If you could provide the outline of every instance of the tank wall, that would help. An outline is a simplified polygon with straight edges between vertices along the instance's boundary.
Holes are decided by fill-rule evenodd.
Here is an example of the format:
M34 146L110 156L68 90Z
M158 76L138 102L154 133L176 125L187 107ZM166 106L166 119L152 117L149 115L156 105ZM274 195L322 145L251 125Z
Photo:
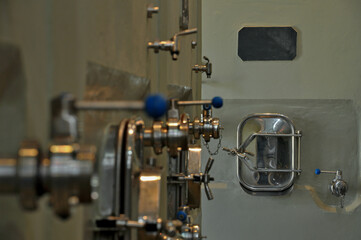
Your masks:
M249 195L242 190L236 176L236 160L222 152L212 170L217 182L213 183L215 199L212 203L203 198L203 219L204 233L210 239L301 239L310 238L335 239L345 237L349 239L359 239L361 235L359 231L358 223L361 218L359 206L360 173L359 166L359 133L361 97L359 91L361 84L361 49L360 44L361 32L356 30L360 28L361 18L358 12L361 7L360 1L343 1L333 0L311 1L305 0L287 1L283 0L263 1L232 0L228 1L211 0L203 2L202 15L203 28L202 35L202 50L213 62L214 73L211 80L203 80L202 94L205 98L218 95L230 100L226 101L222 110L213 112L215 116L223 117L224 129L223 146L235 147L237 126L246 115L257 112L277 112L287 114L295 123L297 129L304 130L302 160L303 172L297 181L292 194L281 197L261 197ZM244 26L292 26L297 32L297 57L292 61L243 61L237 56L238 32ZM337 207L338 201L328 192L327 185L333 177L327 175L315 177L313 173L315 167L327 170L344 169L349 172L345 177L351 184L346 210L340 211ZM348 102L349 107L331 107L318 117L314 114L324 112L318 107L331 99ZM304 108L302 99L312 99L313 103ZM205 164L209 154L202 154L202 162ZM322 141L322 133L328 140L334 138L334 142ZM337 119L346 108L350 108L341 119ZM338 123L329 129L330 123ZM352 145L354 150L345 150ZM353 123L342 121L353 119ZM329 155L336 148L337 152ZM305 189L307 185L313 187Z

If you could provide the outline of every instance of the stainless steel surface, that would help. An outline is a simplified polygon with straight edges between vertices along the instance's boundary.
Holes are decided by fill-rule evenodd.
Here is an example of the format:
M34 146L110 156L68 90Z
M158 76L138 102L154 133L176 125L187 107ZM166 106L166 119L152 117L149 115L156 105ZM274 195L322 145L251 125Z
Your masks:
M143 139L141 136L144 127L144 123L141 119L135 118L131 118L128 123L126 131L124 140L125 140L124 156L125 160L124 164L125 169L124 190L125 188L124 197L124 214L130 218L128 219L136 220L139 214L139 209L137 209L139 199L140 183L136 179L140 172L144 167L143 146ZM136 232L131 233L136 236Z
M97 172L96 176L98 179L99 183L95 186L98 197L97 203L97 207L98 211L97 216L101 217L101 218L113 215L115 215L115 193L114 188L108 186L115 186L116 153L117 155L115 144L117 140L119 126L113 125L109 125L104 132L103 141L100 151L99 155L99 159L97 163Z
M268 99L253 99L247 100L233 99L224 101L225 108L219 109L217 114L222 117L222 125L226 126L223 136L223 146L235 146L235 131L241 119L247 117L247 113L254 112L282 112L293 120L297 129L302 129L302 175L295 182L292 193L284 196L266 197L254 197L239 189L239 181L236 174L237 168L237 159L223 151L220 152L214 167L211 172L216 181L210 185L215 196L214 201L206 201L206 196L202 191L202 229L209 239L215 240L224 238L224 233L227 232L227 238L232 239L236 236L246 235L250 239L266 239L271 235L286 239L293 233L297 233L296 239L301 240L306 236L310 239L316 236L323 239L326 233L328 240L336 236L346 235L356 240L361 233L360 229L353 223L360 218L360 211L358 195L359 184L358 180L359 170L359 149L357 128L359 122L358 111L352 100L298 100L282 99L278 100ZM315 176L314 169L318 167L327 170L334 170L342 168L343 175L348 183L349 189L346 195L343 209L339 208L340 198L331 195L328 186L334 176ZM313 230L312 234L299 227L298 222L291 222L288 216L297 216L304 220L303 225ZM275 225L290 226L286 233L275 228ZM277 220L277 224L269 224L268 220L264 218L265 214ZM202 154L202 164L206 163L209 156ZM220 221L214 221L220 216L228 216ZM261 225L254 225L254 221L248 219L256 219ZM342 233L340 233L340 221L342 221ZM247 218L239 218L243 213ZM260 226L267 231L259 231ZM246 133L246 138L252 133ZM202 146L203 152L207 149ZM223 206L220 208L214 206Z
M300 134L295 134L294 125L285 115L267 113L265 114L253 114L247 117L239 124L237 134L237 142L238 150L232 154L237 155L238 171L238 176L242 187L250 191L257 192L281 192L292 187L294 180L294 172L300 172L300 169L295 169L296 165L296 154L295 137L300 137ZM247 148L253 147L249 151L254 152L254 158L245 153ZM255 145L250 146L254 139L256 139ZM251 133L248 137L244 135ZM238 154L238 152L243 153L243 155Z
M106 132L105 141L102 148L101 159L98 172L99 178L99 186L96 190L99 197L98 204L99 209L96 218L104 220L105 219L122 216L131 221L137 221L145 216L147 207L146 203L150 203L149 195L144 198L145 191L150 189L141 189L142 184L140 172L144 164L142 135L143 133L144 123L141 119L135 118L123 119L118 126L110 126ZM123 234L125 239L137 239L137 231L131 228L135 226L126 225L131 229L125 229L120 232L118 230L113 233L113 237ZM109 235L114 230L108 229L100 229L95 232L95 239L101 239ZM150 170L144 176L149 176ZM142 217L137 216L141 213Z
M142 170L139 177L139 195L138 212L139 210L138 216L138 220L144 219L144 217L148 221L156 221L159 217L160 210L161 182L161 170L158 168L148 168Z
M203 59L207 61L206 64L202 65L203 64L199 65L198 64L193 66L192 69L194 71L197 73L200 72L205 72L207 77L207 78L211 78L212 72L212 63L210 63L209 57L208 59L205 55L203 58Z
M186 168L187 172L187 175L194 174L201 172L201 147L198 145L193 145L189 147L188 152L188 159ZM188 206L191 208L199 208L201 205L201 185L192 181L188 181L188 200Z
M121 214L125 214L126 209L125 204L126 206L125 193L126 195L125 185L126 173L127 169L125 155L126 157L126 151L125 145L127 144L125 138L127 124L128 126L129 119L123 119L120 123L115 144L116 148L115 169L115 179L113 191L114 191L114 216L117 216ZM127 209L129 215L129 208L128 210Z

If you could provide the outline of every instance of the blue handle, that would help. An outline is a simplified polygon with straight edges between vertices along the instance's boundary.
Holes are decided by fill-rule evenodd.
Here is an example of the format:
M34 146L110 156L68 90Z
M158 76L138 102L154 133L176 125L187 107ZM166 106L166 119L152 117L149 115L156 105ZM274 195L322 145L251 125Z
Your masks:
M220 97L217 96L213 98L212 101L212 106L216 108L221 108L223 105L223 99Z
M148 115L154 118L159 118L165 114L168 108L168 103L166 99L162 95L158 94L154 94L147 97L145 103L145 110Z
M321 170L319 169L315 169L315 173L316 175L320 175L321 174Z
M185 222L187 219L187 214L183 211L178 211L176 216L178 220L179 220L183 222Z

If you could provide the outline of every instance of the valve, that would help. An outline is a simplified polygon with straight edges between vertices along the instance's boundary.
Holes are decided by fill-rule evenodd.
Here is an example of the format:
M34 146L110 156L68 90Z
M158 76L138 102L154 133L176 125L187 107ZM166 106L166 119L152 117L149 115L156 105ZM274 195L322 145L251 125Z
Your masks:
M168 178L172 183L173 181L177 183L187 181L191 181L202 184L203 183L205 190L206 195L208 200L212 200L214 199L213 194L209 186L209 182L214 181L214 178L210 176L210 171L213 165L214 161L214 159L210 157L207 162L204 172L203 174L202 172L195 174L191 174L187 176L183 174L176 174L172 175Z
M178 220L184 223L186 222L188 218L188 214L189 208L188 206L183 206L183 208L182 206L178 212L177 211L176 217Z
M164 146L168 147L170 155L173 157L177 156L179 150L188 150L189 137L193 135L195 139L199 139L201 135L208 144L211 138L217 139L220 138L220 123L218 118L212 118L212 111L211 106L218 108L223 107L223 99L220 97L215 97L211 100L185 101L179 101L176 99L172 99L169 101L169 105L162 105L170 107L167 113L167 119L165 127L162 121L154 121L152 127L149 127L144 130L144 146L153 146L155 154L161 154ZM179 115L179 106L189 106L192 105L200 105L207 106L200 120L196 117L192 123L187 114Z
M187 219L187 213L185 213L185 212L180 210L180 211L177 212L177 219L183 222L185 222Z
M203 58L203 59L207 61L204 65L198 65L198 64L193 66L192 69L194 71L197 73L200 72L205 72L207 76L207 78L211 78L212 70L212 63L210 63L209 57L208 59L205 55Z
M188 29L175 34L170 40L160 41L148 42L148 46L146 47L154 49L154 52L158 54L159 50L170 51L173 60L177 60L180 52L178 38L181 36L197 33L197 28L192 28L194 29Z
M331 174L335 174L335 177L331 182L329 186L330 190L333 196L340 197L340 207L343 208L344 206L344 198L348 190L348 186L347 182L343 180L342 176L342 172L341 170L333 171L324 171L326 170L315 169L315 173L316 175L320 175L322 173Z

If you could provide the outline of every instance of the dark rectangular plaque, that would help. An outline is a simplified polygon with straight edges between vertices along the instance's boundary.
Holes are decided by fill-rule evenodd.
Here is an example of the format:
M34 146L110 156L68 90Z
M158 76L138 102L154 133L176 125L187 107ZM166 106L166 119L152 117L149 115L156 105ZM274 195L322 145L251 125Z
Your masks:
M239 31L238 36L238 56L244 61L271 60L293 60L296 56L297 32L291 27L244 27Z

